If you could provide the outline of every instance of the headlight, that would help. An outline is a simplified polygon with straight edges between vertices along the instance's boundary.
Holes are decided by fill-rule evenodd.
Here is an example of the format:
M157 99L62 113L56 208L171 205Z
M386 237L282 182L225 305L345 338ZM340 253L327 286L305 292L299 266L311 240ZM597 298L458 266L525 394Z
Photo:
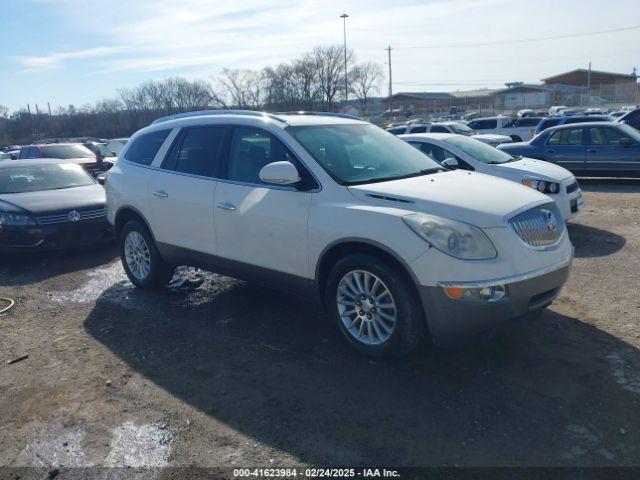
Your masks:
M3 226L19 226L34 225L36 224L32 217L26 214L5 212L0 212L0 228Z
M557 183L538 180L529 179L525 179L521 182L526 186L537 190L542 193L549 194L554 194L558 193L560 189L560 185Z
M404 216L403 219L408 226L435 248L446 254L456 258L470 260L490 259L497 257L497 252L491 241L480 228L471 225L440 217L426 214L416 213Z

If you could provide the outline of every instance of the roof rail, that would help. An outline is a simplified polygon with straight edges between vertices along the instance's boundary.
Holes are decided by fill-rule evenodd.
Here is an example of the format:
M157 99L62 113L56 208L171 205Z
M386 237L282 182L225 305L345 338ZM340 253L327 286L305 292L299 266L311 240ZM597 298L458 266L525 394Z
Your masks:
M277 116L266 112L262 112L247 110L230 110L220 109L218 110L205 110L181 113L162 117L155 119L151 124L156 124L177 119L201 116L228 115L239 115L259 117L265 117L282 122L284 122L284 120Z
M305 111L291 111L287 112L277 112L278 115L310 115L323 116L338 117L352 119L357 120L361 120L361 118L353 115L341 113L329 112Z

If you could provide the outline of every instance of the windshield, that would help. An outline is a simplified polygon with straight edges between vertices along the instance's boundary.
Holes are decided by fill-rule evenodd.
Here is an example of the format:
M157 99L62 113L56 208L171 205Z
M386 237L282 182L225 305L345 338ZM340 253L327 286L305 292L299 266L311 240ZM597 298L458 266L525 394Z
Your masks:
M352 125L342 124L340 125L322 125L291 127L287 129L316 161L340 184L349 185L384 181L420 175L441 170L440 165L405 142L375 126L358 124Z
M466 125L461 123L453 123L449 125L453 131L458 134L469 136L473 134L474 132L473 130Z
M453 145L480 162L488 164L499 164L508 162L513 160L514 157L487 144L475 139L459 136L447 138L445 141L450 144Z
M53 164L49 165L36 165L0 168L0 194L8 194L52 190L63 189L87 186L95 184L94 180L78 165L72 164Z
M88 158L95 157L94 153L82 145L66 144L68 145L56 145L40 147L42 158L71 159L72 158Z

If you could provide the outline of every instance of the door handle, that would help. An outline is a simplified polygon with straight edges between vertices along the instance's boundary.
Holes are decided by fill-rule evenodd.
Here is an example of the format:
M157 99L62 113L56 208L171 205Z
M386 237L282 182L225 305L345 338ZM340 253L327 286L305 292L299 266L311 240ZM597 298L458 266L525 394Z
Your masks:
M155 197L162 198L166 198L170 195L164 191L155 191L152 193Z
M556 152L552 149L547 149L546 148L545 153L552 154Z
M237 209L236 208L233 204L225 202L221 202L217 204L217 208L224 209L222 210L234 211Z
M588 149L587 152L592 154L596 154L597 152L597 150L595 149Z

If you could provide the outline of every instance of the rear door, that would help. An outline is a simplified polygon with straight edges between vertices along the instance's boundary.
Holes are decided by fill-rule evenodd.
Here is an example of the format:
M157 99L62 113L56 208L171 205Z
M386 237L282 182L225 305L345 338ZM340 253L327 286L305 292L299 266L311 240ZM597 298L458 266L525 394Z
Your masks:
M589 130L586 163L587 170L592 173L597 172L604 174L635 174L640 172L640 145L634 139L632 144L628 145L620 145L620 139L629 137L619 130L615 128L607 127L592 127L587 130Z
M575 173L583 172L585 170L586 158L585 132L583 128L578 127L574 128L567 128L558 130L550 134L544 146L544 156L545 160L555 163Z
M214 200L221 163L230 130L227 126L207 125L183 128L170 149L161 168L153 172L149 186L149 199L152 213L153 229L157 242L169 246L214 255L217 251L217 246L214 221Z

